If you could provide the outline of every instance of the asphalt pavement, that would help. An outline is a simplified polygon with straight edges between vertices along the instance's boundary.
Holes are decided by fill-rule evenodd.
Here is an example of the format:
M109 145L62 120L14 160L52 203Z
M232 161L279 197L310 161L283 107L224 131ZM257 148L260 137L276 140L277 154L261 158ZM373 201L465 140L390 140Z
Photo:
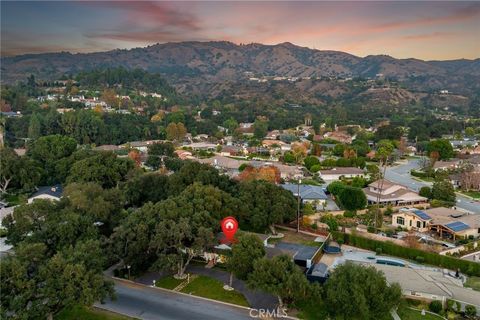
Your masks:
M420 159L409 159L408 162L400 165L389 167L386 170L385 177L389 180L400 184L405 186L414 191L418 192L422 186L432 186L432 182L427 182L416 180L411 177L410 172L413 169L420 169ZM456 194L457 202L456 207L473 213L480 213L480 202L471 199L458 194Z
M222 319L237 320L252 319L249 315L249 310L188 296L170 292L133 283L129 283L115 280L115 288L117 299L113 301L108 299L104 304L97 303L95 306L132 317L140 319L151 320L185 320L189 319L202 320L224 320Z

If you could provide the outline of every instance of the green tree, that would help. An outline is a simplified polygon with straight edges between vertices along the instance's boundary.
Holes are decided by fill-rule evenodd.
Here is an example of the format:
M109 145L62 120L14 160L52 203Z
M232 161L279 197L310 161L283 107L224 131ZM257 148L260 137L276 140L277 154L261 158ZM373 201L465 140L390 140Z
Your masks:
M2 307L2 318L12 317L20 319L53 319L53 315L64 308L79 304L84 305L90 305L109 296L113 297L113 283L105 279L101 271L87 268L84 261L67 257L62 253L58 253L50 258L45 257L46 249L44 244L25 244L16 249L16 254L5 258L0 261L0 270L2 281L2 291L8 293L1 295L0 299ZM91 258L92 254L86 254ZM101 256L93 259L101 259Z
M27 155L39 163L40 163L45 173L45 183L50 184L57 183L56 175L56 167L59 161L73 154L77 147L76 139L60 135L50 135L41 137L31 143L27 149Z
M223 126L227 129L227 133L230 134L232 134L238 127L238 123L235 119L231 117L223 122Z
M442 181L437 181L433 184L431 192L431 198L434 199L438 200L443 201L451 205L455 204L456 197L453 185L447 180L440 180Z
M433 198L432 197L432 192L431 188L427 186L424 186L420 188L419 193L420 196L425 197L429 199Z
M286 163L295 163L296 159L292 152L288 151L290 152L286 152L283 157L283 161Z
M0 194L6 193L8 188L13 188L27 190L33 189L40 181L43 171L38 163L26 156L19 157L12 148L0 147Z
M38 139L41 135L42 128L40 116L37 113L33 113L30 118L28 130L28 138L34 140Z
M438 139L436 140L430 141L427 146L427 151L428 155L429 155L434 152L438 152L439 158L441 160L445 160L453 157L454 155L453 147L447 139Z
M312 166L321 164L318 158L314 156L307 156L304 160L304 164L307 169L310 170Z
M131 205L139 207L149 201L154 203L166 199L169 194L169 181L168 176L157 173L147 173L128 180L124 187L124 190L127 202Z
M134 164L132 160L128 158L118 158L114 153L108 152L98 152L97 154L91 157L75 162L71 168L70 173L67 179L67 183L76 182L95 182L106 188L111 188L116 186L120 181L125 181L129 172L134 168Z
M226 265L228 270L238 278L246 281L248 275L253 271L254 265L256 260L265 256L265 250L262 241L255 234L245 233L240 233L237 238L237 242L233 244L232 249L231 256L228 257ZM230 280L230 286L232 285Z
M268 131L268 123L265 121L257 119L257 121L256 119L253 126L254 128L254 137L258 139L263 139L266 135Z
M240 224L245 224L254 231L263 232L268 228L275 234L274 224L292 221L296 217L297 201L291 192L264 180L243 181L240 185L238 197L242 204L241 209Z
M475 129L472 127L469 127L465 128L465 135L469 137L473 137L475 134Z
M167 142L165 143L156 143L148 147L148 156L147 160L145 164L157 170L162 164L162 160L168 157L176 157L175 152L174 154L175 149L172 143Z
M470 317L474 318L477 314L477 310L475 306L471 305L466 305L465 308L465 314L469 317Z
M346 186L345 184L340 181L334 181L327 186L327 191L336 196L340 194L340 193Z
M336 144L333 149L333 153L335 156L342 157L344 153L346 146L343 144Z
M429 310L435 313L440 313L442 311L443 307L442 302L438 300L433 300L435 301L431 301L429 305Z
M350 210L359 210L365 208L367 201L366 196L362 189L354 187L349 186L345 186L340 192L338 196L341 204L345 209Z
M330 276L325 286L325 305L330 316L337 319L380 319L385 318L393 307L397 306L400 302L402 295L400 286L397 283L389 285L382 273L373 267L366 267L351 263L347 263L336 267Z
M302 272L295 264L289 256L285 255L282 255L269 259L264 258L256 260L253 269L248 278L248 286L254 289L260 289L277 296L281 307L285 303L290 303L302 300L308 295L309 285L308 281Z

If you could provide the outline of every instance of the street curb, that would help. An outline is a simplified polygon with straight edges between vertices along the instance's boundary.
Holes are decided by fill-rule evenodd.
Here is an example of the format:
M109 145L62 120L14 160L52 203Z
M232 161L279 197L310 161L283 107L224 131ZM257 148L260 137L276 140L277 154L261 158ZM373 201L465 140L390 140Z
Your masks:
M104 307L100 304L101 305L95 304L91 307L93 308L108 312L122 316L130 318L137 320L141 320L141 318L137 318L137 317L115 311L113 311Z
M111 278L118 281L123 282L134 284L141 286L155 289L167 292L186 296L196 298L198 299L216 303L226 305L232 307L240 308L246 310L258 310L252 308L238 305L221 301L203 297L185 293L171 290L169 289L158 287L151 285L147 285L130 280L119 278L112 276ZM290 316L282 317L282 318L286 319L297 320L301 320L298 318Z

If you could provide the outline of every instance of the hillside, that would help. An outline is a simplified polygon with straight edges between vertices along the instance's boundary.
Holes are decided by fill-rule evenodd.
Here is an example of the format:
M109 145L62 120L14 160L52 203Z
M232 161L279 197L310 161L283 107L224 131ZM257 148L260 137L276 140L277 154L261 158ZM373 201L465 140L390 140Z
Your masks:
M228 42L181 42L152 45L148 47L86 54L72 54L66 52L5 57L1 59L2 82L7 83L25 79L29 74L33 74L39 79L54 79L66 74L75 74L81 71L107 67L123 66L127 68L141 68L151 72L159 72L168 77L170 83L180 87L187 85L196 86L203 90L207 83L214 86L225 81L236 81L246 78L246 73L257 76L324 77L329 76L374 78L377 74L405 83L410 90L428 91L446 89L458 94L469 95L480 91L480 60L426 61L415 59L396 59L384 55L361 58L344 52L315 50L286 43L275 45L266 45L258 44L238 45Z

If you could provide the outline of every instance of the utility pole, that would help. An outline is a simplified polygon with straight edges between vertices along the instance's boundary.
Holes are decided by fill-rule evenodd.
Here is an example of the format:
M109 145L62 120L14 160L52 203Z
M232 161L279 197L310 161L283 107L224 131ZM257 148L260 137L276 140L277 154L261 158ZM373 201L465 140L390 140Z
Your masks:
M300 224L300 188L301 180L300 178L297 182L297 228L296 232L298 233L299 232Z

